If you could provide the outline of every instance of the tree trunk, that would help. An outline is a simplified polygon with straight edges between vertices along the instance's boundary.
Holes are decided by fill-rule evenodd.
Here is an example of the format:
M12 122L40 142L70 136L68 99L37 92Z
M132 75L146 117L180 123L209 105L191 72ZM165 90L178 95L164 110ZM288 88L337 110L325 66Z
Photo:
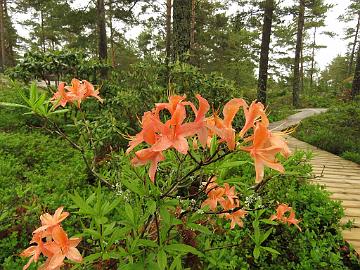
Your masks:
M354 38L354 42L352 47L352 51L350 57L348 69L348 75L349 77L352 73L353 66L354 62L355 51L357 44L358 35L360 26L360 11L358 14L358 20L356 28L356 30Z
M271 38L272 19L275 6L274 0L266 0L264 10L264 17L262 33L262 39L260 57L259 70L258 85L258 89L257 98L261 103L266 104L267 96L267 87L268 69L269 53L269 49Z
M315 53L316 41L316 37L317 27L315 27L314 30L313 38L312 51L311 65L310 76L310 88L312 88L313 84L313 77L315 70L314 71L315 67Z
M110 36L110 41L111 59L112 66L114 69L115 65L115 55L114 38L114 31L112 19L113 19L113 14L112 16L113 10L113 1L111 0L109 2L109 18Z
M43 12L41 8L40 13L40 22L41 26L40 24L41 30L41 41L40 41L42 48L43 52L47 51L46 50L45 43L45 38L44 25Z
M165 62L166 66L168 66L170 62L171 54L171 25L172 7L172 0L166 0L166 55Z
M195 38L195 31L196 13L196 0L192 0L191 7L191 21L190 38L190 50L194 50Z
M300 81L300 71L299 67L300 63L300 57L302 45L303 37L304 20L305 6L305 0L300 0L299 10L298 23L297 32L297 36L295 52L294 68L293 89L293 106L295 107L299 107L299 101Z
M304 65L303 48L303 44L301 45L300 56L300 80L299 89L299 93L303 92L304 86Z
M3 0L0 0L0 40L1 52L1 56L0 63L1 71L4 71L6 58L5 51L5 39L4 20L4 4Z
M352 91L351 94L353 99L358 95L360 94L360 41L359 43L358 51L357 53L356 64L354 76L352 87Z
M186 62L189 60L187 55L190 49L190 43L191 21L191 16L192 0L174 0L173 3L173 57L175 61L178 60L182 62Z
M105 13L105 9L104 0L97 0L97 12L98 40L98 48L99 60L104 63L106 63L107 57L107 43L106 28ZM107 71L104 67L101 71L101 77L102 79L106 79L107 75Z

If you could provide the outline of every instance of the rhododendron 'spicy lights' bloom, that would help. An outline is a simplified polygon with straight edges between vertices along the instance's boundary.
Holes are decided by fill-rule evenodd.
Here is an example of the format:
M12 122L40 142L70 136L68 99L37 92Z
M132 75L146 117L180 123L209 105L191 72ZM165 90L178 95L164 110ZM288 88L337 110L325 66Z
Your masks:
M296 219L295 218L295 212L292 208L285 204L279 204L276 210L277 211L276 215L272 215L270 218L270 220L277 220L282 223L290 225L291 224L295 225L301 232L301 229L298 224L301 221ZM284 215L288 212L289 212L289 216L288 217Z
M54 94L50 101L54 104L55 108L59 106L65 107L67 103L72 103L77 102L77 106L80 107L82 101L89 97L94 97L101 102L103 102L99 95L99 89L95 90L94 86L89 82L85 80L81 81L75 78L71 80L71 85L67 85L63 82L60 83L58 87L58 91Z
M246 122L239 134L242 138L251 128L254 134L243 139L245 143L252 143L252 145L243 146L239 149L249 153L254 160L256 172L256 183L261 182L264 176L264 170L265 166L276 170L280 172L284 172L284 168L276 159L276 155L279 153L286 157L290 154L290 150L280 133L273 133L268 129L269 123L264 107L261 103L252 102L249 107L243 99L235 98L226 103L222 111L223 119L215 112L211 115L206 117L210 107L208 101L199 95L195 95L198 101L198 109L192 102L186 101L186 96L172 95L167 103L157 103L154 109L144 113L141 123L142 130L137 134L130 138L129 146L126 152L128 154L137 146L143 143L147 144L148 148L136 151L135 156L132 160L132 164L136 166L150 164L149 176L152 182L154 182L158 164L159 162L165 160L163 152L169 149L174 149L178 152L185 155L189 150L189 144L188 139L192 137L193 148L198 150L197 139L204 148L208 146L212 137L216 136L220 138L219 143L225 143L230 151L236 150L236 130L231 126L236 115L242 106L246 118ZM164 123L160 117L161 113L164 109L171 116ZM216 196L220 196L213 191L208 202L213 208ZM195 116L188 117L187 112L188 105ZM79 86L75 82L75 88ZM192 119L192 121L187 121L187 119Z
M22 252L19 256L26 257L30 257L29 261L23 268L23 270L27 269L32 262L37 262L41 254L47 258L46 262L38 269L49 270L54 270L59 269L63 264L64 259L66 258L72 261L78 262L82 262L82 257L76 246L80 243L81 239L79 238L71 238L69 239L66 233L61 226L61 222L70 214L63 211L63 207L59 207L53 216L47 213L40 216L42 226L37 229L33 232L33 237L30 243L34 244Z

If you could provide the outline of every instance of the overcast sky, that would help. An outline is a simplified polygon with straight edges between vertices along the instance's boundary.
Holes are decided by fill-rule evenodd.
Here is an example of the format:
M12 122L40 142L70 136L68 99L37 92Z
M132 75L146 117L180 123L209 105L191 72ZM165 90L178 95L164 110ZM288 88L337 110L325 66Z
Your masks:
M339 15L343 14L346 8L349 4L351 0L325 0L326 3L335 5L328 13L326 20L326 27L322 28L321 32L325 31L329 31L333 32L338 35L332 38L327 36L320 33L317 36L317 45L326 45L327 47L318 50L316 54L316 61L319 67L322 69L328 65L335 56L339 55L344 55L347 49L346 46L346 41L343 40L344 34L345 23L338 21ZM135 38L141 31L141 27L135 27L126 33L126 38ZM20 36L28 36L28 31L20 25L16 23L16 28ZM86 1L76 0L74 4L78 7L83 6ZM29 16L24 15L19 17L18 16L18 20L23 20Z

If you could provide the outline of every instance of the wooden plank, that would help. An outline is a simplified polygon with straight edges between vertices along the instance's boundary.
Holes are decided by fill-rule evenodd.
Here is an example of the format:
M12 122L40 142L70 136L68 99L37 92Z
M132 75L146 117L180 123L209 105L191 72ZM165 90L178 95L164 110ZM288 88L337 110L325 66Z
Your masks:
M345 230L342 232L345 239L347 240L351 240L360 241L360 228L354 228L350 230Z
M326 182L327 181L318 182L317 180L313 180L312 183L322 185L326 187L332 187L337 188L350 189L348 188L352 189L357 188L355 189L360 189L360 183L358 184L350 184L346 183L330 182L332 181Z
M349 188L333 187L329 187L328 185L327 190L333 193L350 194L356 194L360 195L360 189L353 188Z
M336 179L321 177L320 177L313 180L314 182L323 183L329 182L333 183L348 184L354 184L354 187L357 187L360 183L358 180L352 180Z
M342 206L345 208L359 208L360 210L360 201L344 200L342 202Z
M345 212L346 216L360 217L360 208L352 208L348 207L350 208L345 208Z
M349 194L332 194L330 197L335 200L347 200L356 201L360 201L360 197L359 195Z

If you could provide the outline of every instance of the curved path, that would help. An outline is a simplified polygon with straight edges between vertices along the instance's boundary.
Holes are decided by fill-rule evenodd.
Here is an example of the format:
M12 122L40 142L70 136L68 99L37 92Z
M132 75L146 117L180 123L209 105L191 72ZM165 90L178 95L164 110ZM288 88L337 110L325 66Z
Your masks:
M349 220L354 220L354 228L343 231L343 235L346 240L353 245L357 252L360 253L360 165L342 158L333 154L296 139L288 135L287 139L290 147L293 150L297 149L302 150L311 150L314 154L310 162L312 164L314 176L313 182L318 184L325 185L327 190L332 192L331 198L342 201L342 204L345 210L345 216L342 220L343 224ZM326 109L303 109L298 113L293 115L282 121L271 123L270 127L274 130L281 130L297 124L303 119L309 116L326 111Z

